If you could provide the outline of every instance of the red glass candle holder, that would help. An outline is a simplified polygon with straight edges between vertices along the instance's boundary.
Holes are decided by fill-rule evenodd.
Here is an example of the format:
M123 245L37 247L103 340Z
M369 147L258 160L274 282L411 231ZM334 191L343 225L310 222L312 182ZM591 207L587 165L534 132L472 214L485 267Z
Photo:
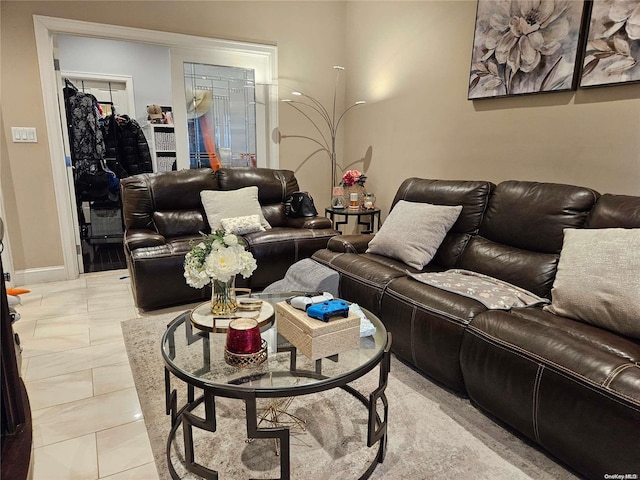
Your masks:
M256 320L247 318L237 318L230 322L227 330L226 345L226 349L230 352L238 354L250 354L260 352L262 341L259 327Z

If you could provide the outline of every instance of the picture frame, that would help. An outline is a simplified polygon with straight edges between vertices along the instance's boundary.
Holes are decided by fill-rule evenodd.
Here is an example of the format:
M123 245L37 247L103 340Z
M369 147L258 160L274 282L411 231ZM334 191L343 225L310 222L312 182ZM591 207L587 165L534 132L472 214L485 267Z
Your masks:
M580 87L585 88L616 85L640 81L640 0L592 0L591 13L586 30L586 38L580 80Z
M579 68L579 60L588 10L586 2L574 1L564 2L560 0L545 2L478 0L468 91L468 100L548 92L570 91L577 88Z

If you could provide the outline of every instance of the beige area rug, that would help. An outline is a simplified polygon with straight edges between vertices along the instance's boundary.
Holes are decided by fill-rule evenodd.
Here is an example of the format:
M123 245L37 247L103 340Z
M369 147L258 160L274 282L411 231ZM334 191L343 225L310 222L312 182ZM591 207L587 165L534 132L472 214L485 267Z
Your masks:
M573 479L578 478L544 454L491 420L465 400L441 388L394 357L386 391L389 403L388 449L384 463L378 465L371 479L438 479L442 478L487 479ZM306 432L291 432L291 479L313 479L342 480L359 478L375 456L378 447L366 448L367 412L363 405L342 390L337 389L325 393L296 397L288 410L306 420ZM143 317L121 322L126 346L160 479L170 479L166 458L166 441L170 428L170 419L165 413L164 370L159 343L166 326L178 313ZM279 478L279 462L273 440L256 440L247 444L243 401L218 398L216 402L218 429L214 434L194 430L196 461L220 472L220 479ZM182 433L180 429L171 449L174 466L184 478L195 478L181 467ZM353 384L367 396L377 385L378 373L377 369ZM179 388L179 404L185 402L185 388ZM172 385L178 386L182 383L174 377Z

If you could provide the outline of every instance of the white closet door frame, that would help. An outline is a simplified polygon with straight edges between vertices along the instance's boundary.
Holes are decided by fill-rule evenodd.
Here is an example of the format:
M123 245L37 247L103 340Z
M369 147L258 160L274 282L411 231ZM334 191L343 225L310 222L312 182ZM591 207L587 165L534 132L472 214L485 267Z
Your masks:
M90 72L66 71L67 70L61 72L62 77L79 78L85 80L89 80L119 83L124 83L127 96L128 109L125 113L131 118L136 119L135 100L133 82L133 78L127 75L109 74L105 74Z
M68 34L155 44L175 48L193 49L194 51L209 50L238 51L264 57L269 70L266 74L267 83L273 87L269 88L268 131L274 131L277 127L277 46L224 40L90 22L35 15L33 15L34 28L47 131L47 137L50 153L56 202L58 213L64 261L64 272L58 280L73 279L79 277L79 267L77 262L73 222L72 205L68 193L62 132L58 110L57 87L54 63L54 46L53 37L57 34ZM269 168L278 168L278 144L273 141L269 134Z

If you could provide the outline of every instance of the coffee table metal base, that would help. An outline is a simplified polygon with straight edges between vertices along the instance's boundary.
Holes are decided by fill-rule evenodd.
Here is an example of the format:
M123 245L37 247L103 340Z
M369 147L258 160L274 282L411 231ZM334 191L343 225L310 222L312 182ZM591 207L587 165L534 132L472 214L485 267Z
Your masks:
M247 434L248 439L274 439L280 443L280 480L290 480L290 430L286 425L279 428L260 428L258 421L257 398L255 389L235 390L232 394L212 388L203 388L203 394L196 399L193 385L187 385L187 402L181 409L177 408L177 391L171 388L171 373L165 366L166 414L171 415L172 427L168 437L166 450L168 466L172 479L180 479L171 459L171 445L175 439L178 428L182 425L184 449L184 466L188 471L208 480L218 480L218 472L210 469L196 462L194 451L193 434L193 427L212 432L216 432L216 417L215 396L243 399L245 403ZM383 462L386 452L388 409L388 402L385 394L390 366L390 357L391 335L388 333L386 346L377 364L379 368L379 377L378 388L373 391L368 398L348 384L354 380L363 376L374 368L376 364L365 370L344 378L339 382L319 386L313 389L316 392L339 388L347 392L360 401L368 411L367 448L379 443L377 454L365 472L359 477L361 480L369 478L378 464ZM291 348L291 361L292 373L299 377L324 378L319 371L319 361L315 372L295 370L295 362L296 350ZM201 418L191 412L204 403L205 418ZM382 419L378 411L378 402L382 402Z

